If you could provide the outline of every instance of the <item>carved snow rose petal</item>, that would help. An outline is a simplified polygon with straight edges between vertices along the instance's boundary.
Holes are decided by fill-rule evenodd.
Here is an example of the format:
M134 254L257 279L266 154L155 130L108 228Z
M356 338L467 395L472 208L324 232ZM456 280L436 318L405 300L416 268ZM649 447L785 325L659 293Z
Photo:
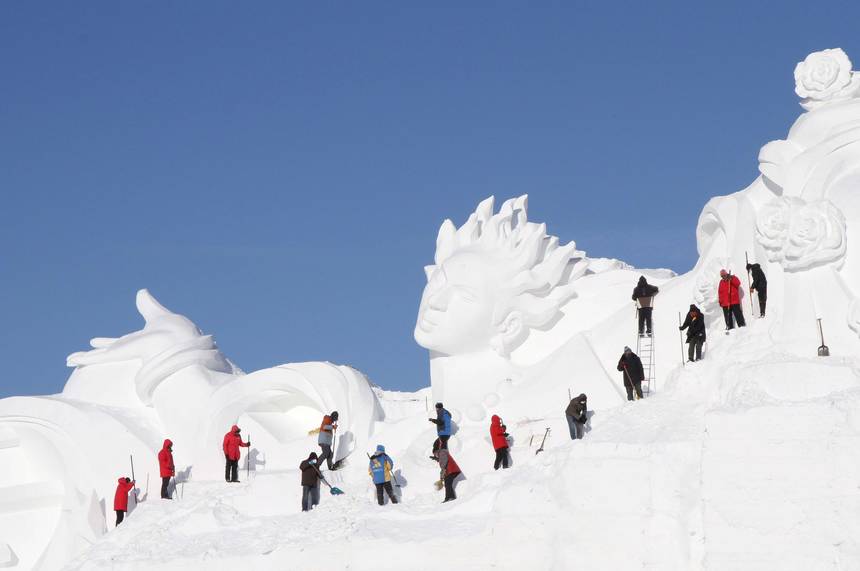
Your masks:
M843 100L854 97L860 89L860 80L852 71L852 63L843 50L838 48L811 53L804 61L797 64L794 73L796 85L795 92L804 100L800 103L804 108L810 110L831 101Z
M765 248L769 261L780 263L785 270L790 271L802 270L826 263L840 262L845 256L847 243L845 221L841 211L829 201L825 200L808 203L798 197L783 197L770 202L764 206L757 217L756 232L759 243Z

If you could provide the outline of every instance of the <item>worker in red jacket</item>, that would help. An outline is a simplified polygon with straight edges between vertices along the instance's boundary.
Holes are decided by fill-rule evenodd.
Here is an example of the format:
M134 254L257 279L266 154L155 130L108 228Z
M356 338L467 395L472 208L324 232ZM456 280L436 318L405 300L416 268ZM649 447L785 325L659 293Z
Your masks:
M454 482L461 473L461 471L455 460L450 454L447 448L443 447L443 443L441 439L437 439L434 443L433 448L433 454L432 458L436 460L440 467L440 479L443 483L445 491L445 498L443 503L457 499L454 487Z
M501 422L501 418L494 414L491 419L490 433L491 441L496 453L494 465L494 469L498 470L500 466L506 469L509 467L509 459L508 455L509 449L507 438L506 426Z
M135 487L135 482L127 477L122 477L118 479L118 483L115 494L114 507L116 514L116 521L115 525L118 526L123 520L128 508L128 493Z
M160 475L162 480L161 491L161 499L172 499L168 492L169 483L171 478L175 476L175 469L172 451L173 442L169 439L165 439L162 450L158 453L158 457L160 470Z
M734 328L733 318L736 320L739 327L745 327L745 322L741 306L740 293L740 279L723 269L720 272L721 279L718 290L719 303L723 310L727 331Z
M230 432L224 435L223 444L223 451L225 455L226 464L225 471L225 480L230 483L238 483L238 464L241 454L240 447L250 447L250 441L246 443L242 441L240 434L241 430L237 425L232 425Z

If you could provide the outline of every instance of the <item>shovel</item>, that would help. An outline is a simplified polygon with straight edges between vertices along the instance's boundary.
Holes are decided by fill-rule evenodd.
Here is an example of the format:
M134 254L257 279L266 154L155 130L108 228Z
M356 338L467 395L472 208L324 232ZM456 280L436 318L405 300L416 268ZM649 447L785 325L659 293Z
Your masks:
M821 318L817 318L821 344L818 348L817 351L818 356L822 357L826 357L830 356L829 348L825 345L823 335L823 331L821 322Z
M339 488L331 485L327 481L322 475L319 469L317 467L316 469L321 481L327 486L329 487L331 495L341 495L345 493Z
M535 452L535 456L544 450L544 446L547 436L550 432L550 428L548 426L545 431L545 433L542 440L540 448Z

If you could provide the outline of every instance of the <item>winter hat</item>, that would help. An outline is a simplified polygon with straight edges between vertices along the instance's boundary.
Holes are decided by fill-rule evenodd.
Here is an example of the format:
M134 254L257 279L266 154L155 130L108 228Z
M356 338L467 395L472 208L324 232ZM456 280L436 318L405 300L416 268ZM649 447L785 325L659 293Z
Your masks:
M377 444L376 451L378 453L383 453L385 452L385 448L384 445L380 444L378 446Z
M312 459L317 459L318 457L316 453L317 452L311 452L308 458L309 460Z
M435 404L435 408L439 409L443 408L443 404L442 402L438 402Z
M629 346L625 346L624 349L624 353L632 352L632 351Z
M720 274L721 278L725 278L728 274L728 273L725 269L721 269L720 272Z

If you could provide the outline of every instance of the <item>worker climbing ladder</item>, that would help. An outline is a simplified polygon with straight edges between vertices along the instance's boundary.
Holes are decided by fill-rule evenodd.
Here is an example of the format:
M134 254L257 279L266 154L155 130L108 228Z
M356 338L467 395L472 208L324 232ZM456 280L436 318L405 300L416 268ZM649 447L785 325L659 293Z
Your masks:
M643 397L648 397L652 388L652 383L656 387L655 374L655 337L653 332L649 335L638 335L636 353L639 357L642 363L643 373L642 389Z

